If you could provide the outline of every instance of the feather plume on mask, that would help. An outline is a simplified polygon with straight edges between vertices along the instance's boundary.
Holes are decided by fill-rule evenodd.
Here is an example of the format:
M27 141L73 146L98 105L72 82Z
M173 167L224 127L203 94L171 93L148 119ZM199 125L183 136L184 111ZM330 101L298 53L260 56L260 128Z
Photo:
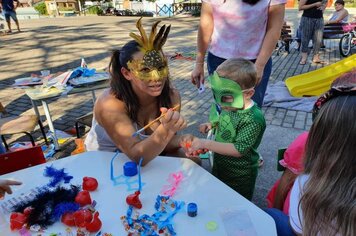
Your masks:
M134 72L138 77L144 80L162 80L168 76L168 70L167 61L163 53L162 49L167 40L168 35L170 31L171 26L162 25L157 34L157 28L160 21L155 22L152 26L150 34L148 36L141 23L142 17L136 22L136 27L140 33L138 34L131 32L130 35L139 45L141 51L144 55L142 60L132 60L128 62L128 66L130 70ZM144 73L140 72L142 68L146 68L150 69L150 72Z

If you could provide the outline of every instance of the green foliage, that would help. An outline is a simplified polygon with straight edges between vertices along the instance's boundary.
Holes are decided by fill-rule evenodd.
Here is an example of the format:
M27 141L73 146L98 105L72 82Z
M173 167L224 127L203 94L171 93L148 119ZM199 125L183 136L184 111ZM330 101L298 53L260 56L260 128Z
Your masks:
M352 2L348 2L350 3L345 2L345 6L346 10L348 8L356 8L356 1Z
M345 4L345 8L347 6L351 6L351 7L356 5L356 1L354 0L344 0Z
M98 6L94 6L89 8L88 8L87 12L88 14L103 15L103 10Z
M48 15L48 14L45 2L41 2L37 4L34 6L34 7L37 12L41 15Z

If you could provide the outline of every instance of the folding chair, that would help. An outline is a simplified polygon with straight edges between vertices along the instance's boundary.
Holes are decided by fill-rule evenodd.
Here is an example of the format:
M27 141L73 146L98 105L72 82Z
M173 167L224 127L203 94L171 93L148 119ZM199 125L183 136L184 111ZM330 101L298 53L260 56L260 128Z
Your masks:
M2 115L0 119L0 135L5 146L6 150L9 150L8 144L7 144L5 139L5 135L10 135L22 133L26 134L30 139L33 146L35 146L35 144L34 139L30 133L30 132L34 131L37 124L39 125L42 134L45 140L46 144L48 144L46 136L43 125L39 118L35 115L12 116L5 116L8 114L3 106L0 101L0 112Z
M211 168L213 167L213 153L212 151L208 151L208 152L203 154L199 154L199 157L202 159L209 159L209 163ZM214 129L213 129L209 130L209 131L207 135L207 139L212 140L216 139L215 138L214 133Z
M90 127L92 126L93 112L91 112L87 114L76 119L75 126L76 130L77 138L80 138L80 135L79 124L82 124L86 126Z
M284 154L287 149L285 148L281 149L278 150L277 159L277 171L285 171L283 170L287 169L278 162L284 158Z
M0 175L6 174L12 172L26 168L44 163L46 163L45 156L44 158L43 152L40 146L37 146L17 151L13 152L10 152L3 154L0 155Z

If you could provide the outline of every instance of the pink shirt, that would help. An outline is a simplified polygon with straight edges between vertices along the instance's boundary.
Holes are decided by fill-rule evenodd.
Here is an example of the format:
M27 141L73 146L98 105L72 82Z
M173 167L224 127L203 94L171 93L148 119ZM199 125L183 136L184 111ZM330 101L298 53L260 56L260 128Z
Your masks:
M224 4L224 0L202 0L211 5L213 9L214 28L211 40L209 51L216 56L227 59L234 58L256 59L260 51L265 34L268 16L268 10L269 6L281 4L285 4L287 0L262 0L254 5L250 5L239 0L226 0Z

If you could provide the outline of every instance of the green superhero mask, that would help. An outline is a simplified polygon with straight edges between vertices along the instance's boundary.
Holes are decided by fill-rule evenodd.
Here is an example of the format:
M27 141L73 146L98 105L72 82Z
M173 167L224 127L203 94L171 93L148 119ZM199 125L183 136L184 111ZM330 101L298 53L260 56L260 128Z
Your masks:
M243 91L239 85L239 84L232 80L220 77L217 72L213 72L215 73L209 77L209 79L213 93L215 101L220 107L231 107L239 109L243 109L244 105ZM231 97L234 99L230 102L224 101L223 97Z

